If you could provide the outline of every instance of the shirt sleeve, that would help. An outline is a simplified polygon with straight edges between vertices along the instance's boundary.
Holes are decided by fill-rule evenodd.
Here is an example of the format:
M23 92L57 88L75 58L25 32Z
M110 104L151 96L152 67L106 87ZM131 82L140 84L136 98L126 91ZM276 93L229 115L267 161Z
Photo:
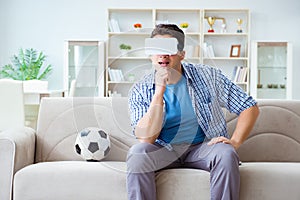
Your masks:
M140 86L137 85L133 86L129 93L128 104L129 102L129 111L131 122L131 126L133 130L133 134L134 134L135 128L138 122L147 111L147 106L143 99L143 98L139 91L139 87Z
M241 112L250 107L256 105L257 102L249 95L239 86L234 83L227 77L218 69L217 71L216 69L216 87L218 92L219 100L220 104L230 111L239 115Z

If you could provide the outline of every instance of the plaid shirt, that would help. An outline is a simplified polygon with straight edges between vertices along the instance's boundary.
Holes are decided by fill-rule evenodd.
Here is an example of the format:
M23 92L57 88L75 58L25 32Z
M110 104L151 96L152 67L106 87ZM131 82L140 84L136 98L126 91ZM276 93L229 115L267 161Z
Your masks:
M228 138L227 128L223 110L221 108L225 108L231 112L239 115L244 110L256 104L256 101L250 96L245 93L242 89L227 78L219 69L205 65L200 64L182 63L183 72L187 79L187 87L192 101L192 105L196 114L198 122L205 134L207 139L219 136L224 136ZM152 73L146 76L132 87L129 93L129 105L131 121L131 125L134 130L138 122L145 114L149 108L153 96L155 91L155 82L154 78L155 70ZM160 140L155 141L162 145L170 148L172 147Z

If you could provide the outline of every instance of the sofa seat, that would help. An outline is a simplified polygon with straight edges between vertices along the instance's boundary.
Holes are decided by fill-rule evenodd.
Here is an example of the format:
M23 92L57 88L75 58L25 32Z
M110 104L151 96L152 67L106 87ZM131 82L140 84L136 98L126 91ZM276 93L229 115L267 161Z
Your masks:
M31 200L96 200L103 199L107 200L112 199L119 200L126 199L126 189L125 185L126 181L126 162L95 162L73 161L58 161L56 162L43 162L27 166L16 173L14 181L14 199Z
M240 200L266 200L264 199L281 200L285 199L294 200L299 200L300 198L299 182L300 178L300 163L298 162L293 163L283 162L250 162L248 163L243 163L240 167L241 183L240 196Z
M84 199L95 200L99 199L112 200L126 200L126 162L94 162L72 161L58 161L56 162L44 162L31 165L24 168L16 173L14 186L14 195L15 199L29 200L51 200L55 199L74 200L80 200ZM300 179L300 163L262 163L244 163L240 166L241 178L241 200L249 200L270 198L270 194L273 194L272 200L282 200L288 196L291 199L300 199L299 181ZM208 200L210 196L209 191L209 173L205 171L194 169L171 169L161 171L156 174L157 194L159 200L164 200L168 199L173 200L200 200Z

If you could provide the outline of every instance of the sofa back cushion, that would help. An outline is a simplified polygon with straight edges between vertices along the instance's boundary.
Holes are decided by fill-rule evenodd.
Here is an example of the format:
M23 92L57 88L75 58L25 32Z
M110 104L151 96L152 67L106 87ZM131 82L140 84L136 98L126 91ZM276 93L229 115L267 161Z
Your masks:
M248 138L241 146L238 150L238 153L242 161L248 161L253 162L257 161L268 162L300 162L300 100L258 100L258 104L260 109L260 113L255 125ZM232 134L237 122L237 116L230 114L226 112L227 121L229 134Z
M131 145L137 142L131 133L130 121L128 113L128 103L127 98L117 98L99 97L95 98L87 97L79 97L69 98L43 98L41 102L38 120L37 131L36 162L67 160L81 160L81 159L74 150L74 146L77 134L81 130L87 127L99 127L111 136L110 137L112 146L108 156L104 160L124 161L126 159L127 151Z
M74 150L74 145L78 131L88 127L100 127L110 135L112 145L110 153L104 160L126 161L127 152L131 145L138 142L133 136L131 132L130 121L128 110L128 101L126 97L117 98L101 97L92 98L90 97L77 97L73 98L43 98L41 104L39 114L37 132L36 161L81 160ZM238 153L242 161L253 162L257 161L268 162L300 162L300 101L294 100L258 100L258 104L260 109L260 114L253 129L244 144L238 149ZM231 136L237 123L237 115L225 111L225 115L228 126L228 131Z

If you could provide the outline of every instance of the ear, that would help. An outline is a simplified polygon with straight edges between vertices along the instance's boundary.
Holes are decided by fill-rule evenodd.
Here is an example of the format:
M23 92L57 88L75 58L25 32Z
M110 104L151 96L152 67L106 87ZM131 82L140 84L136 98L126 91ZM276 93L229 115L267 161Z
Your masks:
M179 52L178 51L178 55L179 55L181 60L183 60L185 57L185 51L184 50Z

